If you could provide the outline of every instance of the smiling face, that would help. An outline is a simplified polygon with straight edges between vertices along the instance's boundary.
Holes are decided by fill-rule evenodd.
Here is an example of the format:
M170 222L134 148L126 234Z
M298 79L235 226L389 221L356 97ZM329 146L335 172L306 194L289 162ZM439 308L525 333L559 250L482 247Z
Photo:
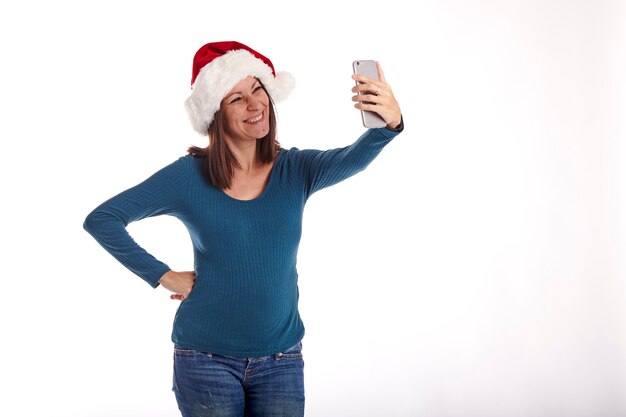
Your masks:
M226 135L232 140L238 141L242 140L246 141L255 140L265 137L269 132L270 128L269 119L269 109L270 101L267 94L258 80L252 76L248 76L236 84L224 98L221 103L221 108L224 112L224 118L225 122L224 129Z

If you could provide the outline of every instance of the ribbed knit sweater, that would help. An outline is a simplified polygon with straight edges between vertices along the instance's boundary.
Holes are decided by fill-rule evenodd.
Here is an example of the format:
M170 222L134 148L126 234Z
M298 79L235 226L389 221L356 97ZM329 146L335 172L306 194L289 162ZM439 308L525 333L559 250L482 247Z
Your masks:
M174 216L184 223L190 234L193 247L196 278L194 286L188 297L180 303L173 323L172 340L176 346L210 353L240 357L264 356L283 351L299 342L305 333L298 311L298 294L296 261L305 203L314 192L337 183L364 169L398 132L384 128L367 130L355 143L347 147L323 151L317 150L281 149L275 160L266 188L256 199L239 200L214 187L203 178L202 159L191 155L184 156L159 171L143 182L106 201L87 216L83 226L106 250L125 266L154 287L158 287L158 281L170 268L138 245L125 228L131 222L153 216L166 214Z

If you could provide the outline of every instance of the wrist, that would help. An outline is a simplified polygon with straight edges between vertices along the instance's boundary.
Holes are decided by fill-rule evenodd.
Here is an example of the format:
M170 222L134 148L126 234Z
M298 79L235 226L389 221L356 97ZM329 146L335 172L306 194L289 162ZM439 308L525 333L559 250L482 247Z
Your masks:
M395 120L389 123L388 123L386 127L391 130L397 131L401 131L403 128L403 119L401 114L399 120L395 121Z
M164 281L168 279L173 272L172 270L169 270L163 274L160 278L158 282L158 283L162 283Z

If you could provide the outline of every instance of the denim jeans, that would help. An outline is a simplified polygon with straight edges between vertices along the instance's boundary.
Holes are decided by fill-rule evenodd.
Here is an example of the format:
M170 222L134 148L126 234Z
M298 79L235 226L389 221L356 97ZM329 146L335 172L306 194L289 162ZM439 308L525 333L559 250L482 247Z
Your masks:
M244 358L216 355L175 347L173 387L178 405L183 417L211 417L215 416L242 417L300 417L304 415L304 382L303 373L304 363L301 350L301 342L287 350L271 356Z

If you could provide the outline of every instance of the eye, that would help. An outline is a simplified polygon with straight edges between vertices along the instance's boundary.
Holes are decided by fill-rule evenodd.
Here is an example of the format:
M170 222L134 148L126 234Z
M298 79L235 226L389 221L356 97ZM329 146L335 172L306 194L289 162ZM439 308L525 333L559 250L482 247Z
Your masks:
M232 99L229 102L229 104L232 104L236 102L241 100L241 97L236 97Z
M262 86L258 85L260 86L258 86L252 91L255 93L262 90L263 89Z

